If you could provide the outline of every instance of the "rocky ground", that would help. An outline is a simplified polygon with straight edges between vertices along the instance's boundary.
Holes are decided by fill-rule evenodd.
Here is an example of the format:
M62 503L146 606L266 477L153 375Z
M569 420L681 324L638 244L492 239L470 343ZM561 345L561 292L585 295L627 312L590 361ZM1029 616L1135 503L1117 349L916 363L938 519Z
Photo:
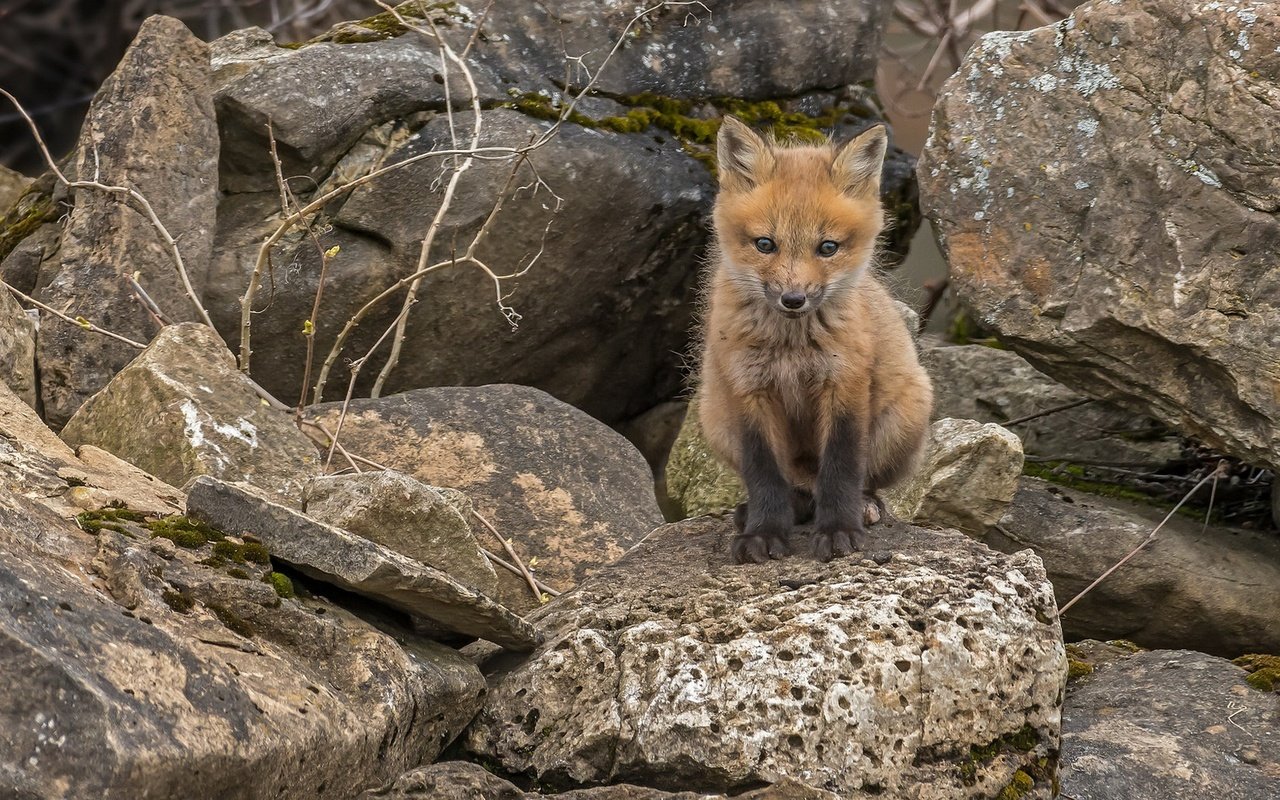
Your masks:
M633 22L633 3L496 4L485 17L460 4L408 5L295 44L251 28L205 44L174 19L152 17L98 96L63 176L0 175L0 293L0 723L2 797L563 798L577 800L919 798L1258 798L1280 796L1280 539L1257 510L1278 461L1273 213L1280 205L1268 143L1280 85L1280 13L1264 3L1095 0L1055 27L984 38L947 86L919 176L923 205L940 229L958 293L1001 347L918 342L938 395L928 449L916 474L884 496L895 519L873 527L865 551L825 564L802 557L738 567L726 557L742 483L709 456L681 391L715 169L709 146L723 112L800 137L857 131L879 119L866 89L886 6L869 0L809 4L717 3L708 18L674 4ZM897 151L886 166L885 197L899 251L919 220L912 158ZM406 275L441 257L459 262L426 276L405 316L398 365L378 379L400 314ZM565 70L565 51L601 57L619 37L626 43L571 112L568 103L599 59ZM1218 481L1160 527L1173 502L1223 461ZM483 158L425 156L474 135ZM1094 579L1125 558L1121 569L1066 608ZM509 149L556 131L523 159ZM346 348L325 357L355 313Z

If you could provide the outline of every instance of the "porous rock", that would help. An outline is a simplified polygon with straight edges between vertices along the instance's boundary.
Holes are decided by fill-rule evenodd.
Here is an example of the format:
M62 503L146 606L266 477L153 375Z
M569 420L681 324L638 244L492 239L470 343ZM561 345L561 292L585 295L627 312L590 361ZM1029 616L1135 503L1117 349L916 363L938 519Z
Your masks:
M1280 544L1273 533L1219 525L1205 526L1203 520L1173 515L1155 538L1118 571L1089 592L1061 620L1067 638L1126 639L1148 647L1198 650L1233 657L1243 652L1280 652L1280 634L1274 610L1280 602ZM1032 549L1042 559L1061 606L1141 544L1167 514L1166 509L1088 494L1032 478L1023 478L1015 498L997 527L989 529L981 539L991 547L1009 553Z
M1049 584L1038 560L1030 552L1005 557L957 533L928 531L898 524L873 527L867 552L894 551L878 563L847 558L825 564L798 557L761 565L734 566L727 557L732 522L701 517L658 529L624 557L533 615L547 641L523 663L491 665L489 697L463 740L468 751L507 770L544 781L583 784L630 782L672 790L695 786L710 792L789 776L843 797L858 798L881 794L941 798L994 796L1012 783L1029 784L1026 797L1050 797L1066 662Z
M426 641L404 644L326 601L286 599L256 578L237 578L203 563L210 553L170 547L166 556L157 554L143 531L121 532L104 527L93 536L37 504L0 489L0 607L0 648L7 671L0 697L0 796L18 798L270 796L292 800L346 800L436 756L470 719L485 688L475 667L452 650Z
M1182 447L1178 437L1157 421L1106 401L1091 399L1049 378L1013 351L978 345L926 347L921 354L921 360L934 384L934 419L949 417L1002 424L1043 413L1009 428L1021 437L1024 453L1054 460L1122 464L1131 469L1156 471L1181 455ZM1064 409L1075 402L1081 405Z
M499 604L441 572L369 540L312 519L274 501L246 484L231 484L203 476L190 485L187 502L188 514L230 534L252 534L268 547L273 557L290 564L308 576L377 600L450 631L481 638L515 650L530 650L539 639L533 628Z
M119 372L108 385L81 407L60 434L72 446L88 444L102 448L173 485L182 486L194 477L205 475L251 483L296 503L305 480L321 471L315 447L286 414L263 404L250 380L236 369L234 358L214 330L193 322L165 327L148 348Z
M940 96L919 171L923 205L940 235L954 288L979 319L1045 373L1088 394L1115 401L1251 463L1280 466L1280 406L1275 355L1280 287L1275 255L1280 241L1280 172L1275 168L1280 147L1280 7L1272 3L1208 3L1189 0L1092 1L1058 24L1027 32L992 32L973 47Z
M461 490L472 500L477 511L508 539L527 563L536 557L535 576L554 589L567 590L600 566L614 561L663 521L653 493L651 472L643 459L623 437L582 412L535 389L508 384L477 387L445 387L422 389L378 399L355 400L349 406L340 440L351 451L431 485ZM518 611L538 605L523 581L505 571L498 576L500 601ZM341 405L333 402L313 409L314 418L334 431Z
M914 473L883 492L883 499L894 514L904 520L956 528L969 533L980 533L999 520L1016 492L1023 465L1022 443L1015 434L994 423L981 423L973 420L944 418L932 423L928 442Z
M496 588L497 578L493 568L481 552L464 511L443 492L396 471L389 470L351 475L330 475L314 478L305 486L302 511L312 518L371 540L422 563L443 571L459 582L484 594L492 595Z
M179 248L194 292L202 291L212 249L218 196L218 133L214 112L208 47L176 19L157 15L146 20L120 64L93 98L70 169L75 177L131 188L144 196ZM58 257L41 264L38 299L74 317L83 317L101 327L145 343L158 328L127 278L132 275L171 321L197 319L194 305L180 281L171 251L144 212L126 196L80 188L62 232ZM103 387L137 352L129 346L47 316L36 337L45 418L56 427L63 426L86 399Z
M1206 797L1239 800L1280 796L1280 724L1280 694L1260 691L1246 683L1246 671L1223 659L1191 651L1157 650L1111 658L1071 684L1063 712L1061 795L1082 800L1109 800L1122 797L1147 797L1165 800L1196 800Z

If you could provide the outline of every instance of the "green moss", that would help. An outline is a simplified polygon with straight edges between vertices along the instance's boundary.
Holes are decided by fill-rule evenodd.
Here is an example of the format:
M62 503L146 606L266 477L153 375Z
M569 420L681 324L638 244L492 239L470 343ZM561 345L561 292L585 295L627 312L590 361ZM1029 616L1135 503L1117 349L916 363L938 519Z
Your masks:
M244 559L249 562L264 565L270 565L270 554L268 550L264 545L254 542L249 542L242 545L242 551Z
M235 567L227 570L227 574L231 577L238 579L245 580L249 579L250 575L245 570Z
M285 599L294 598L296 594L293 584L289 577L279 572L271 572L266 576L266 581L272 585L277 595Z
M1280 656L1260 654L1246 654L1233 660L1233 663L1249 671L1246 681L1254 688L1265 692L1280 691Z
M123 523L128 522L141 523L145 522L145 515L122 506L105 508L95 511L86 511L76 516L76 521L79 527L89 533L95 534L102 530L108 530L128 535L129 532Z
M230 541L223 540L214 543L212 550L214 556L219 557L227 561L231 561L239 563L244 563L243 546L234 543Z
M172 609L177 612L185 614L190 612L195 605L195 601L188 593L172 590L165 590L162 594L162 600Z
M257 634L256 629L247 621L228 608L219 604L209 604L208 608L226 628L246 638L254 638Z
M44 223L57 220L57 208L51 196L43 193L34 186L27 190L0 221L0 260L4 259L14 249Z
M1034 789L1035 781L1028 773L1019 768L1014 774L1009 784L1002 790L998 796L998 800L1018 800Z
M1145 649L1131 641L1122 639L1108 640L1105 644L1125 650L1131 653L1143 652Z
M225 558L215 555L211 555L197 562L199 564L211 567L218 568L225 566L227 562Z
M1022 728L1015 732L996 739L984 745L972 745L967 757L960 762L959 771L963 782L969 785L975 784L979 766L991 761L1006 750L1014 750L1025 753L1034 749L1040 742L1040 734L1030 724L1025 724Z
M174 515L145 522L144 526L156 537L169 539L179 546L190 549L196 549L210 542L221 541L225 535L205 523L180 515Z
M730 468L719 461L709 450L699 426L697 401L690 403L686 416L672 449L666 470L666 487L668 495L676 504L684 517L729 512L746 499L746 491L738 475Z
M355 44L381 41L398 37L410 31L391 12L384 12L358 21L340 24L323 34L304 43L278 45L290 49L299 49L309 44L324 42L343 44ZM467 22L471 18L458 7L457 2L426 2L422 0L400 3L396 8L401 17L413 24L429 20L438 26L449 26L455 21Z
M540 93L525 93L517 96L504 106L514 109L527 116L550 121L557 121L563 113L563 107L555 102L548 96ZM576 110L570 111L566 121L584 127L592 128L597 127L596 121Z

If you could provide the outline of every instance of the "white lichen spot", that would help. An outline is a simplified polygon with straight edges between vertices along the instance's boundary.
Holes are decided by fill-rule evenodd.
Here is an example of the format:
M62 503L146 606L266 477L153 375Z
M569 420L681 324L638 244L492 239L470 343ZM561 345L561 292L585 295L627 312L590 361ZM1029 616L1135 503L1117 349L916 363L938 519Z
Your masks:
M1043 93L1047 93L1052 91L1057 88L1058 80L1055 76L1047 74L1043 74L1029 80L1029 85L1034 88Z
M984 211L979 210L974 213L973 218L980 221L984 219L985 215Z
M1218 176L1213 171L1201 164L1191 159L1183 161L1182 165L1187 172L1209 186L1216 188L1222 188L1222 183Z
M201 447L205 440L199 417L199 411L191 400L184 400L180 408L184 418L184 432L189 443L195 448Z
M1077 180L1074 185L1077 190L1084 190L1090 188L1090 184L1082 180Z
M1014 193L1014 188L1010 187L1006 189L1006 197L1010 197L1009 198L1013 197Z
M1078 121L1075 128L1087 137L1091 138L1095 136L1099 128L1099 122L1095 119L1086 119Z

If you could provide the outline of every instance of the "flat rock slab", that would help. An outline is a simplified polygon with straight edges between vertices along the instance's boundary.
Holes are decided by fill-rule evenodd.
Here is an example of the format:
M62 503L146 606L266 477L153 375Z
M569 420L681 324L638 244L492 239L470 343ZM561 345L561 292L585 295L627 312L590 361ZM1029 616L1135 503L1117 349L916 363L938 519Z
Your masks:
M490 695L463 740L469 753L551 785L629 782L670 790L720 791L789 777L849 799L879 795L930 798L993 798L1011 784L1025 790L1024 797L1051 797L1066 663L1051 590L1038 558L1028 552L1005 557L957 533L933 532L898 524L872 527L868 552L886 563L848 558L825 564L795 557L762 565L734 566L726 556L733 523L706 517L662 527L624 557L533 615L547 642L520 664L490 662Z
M1280 56L1280 3L1096 0L1080 5L1068 20L1030 32L992 32L975 45L939 97L919 171L922 206L936 224L955 290L981 321L1045 373L1089 395L1113 400L1252 463L1280 467L1280 402L1276 350L1280 335L1280 276L1275 255L1280 246Z
M372 598L456 632L482 638L516 651L527 651L536 646L538 638L534 628L491 599L463 585L442 572L361 537L311 519L273 501L245 484L235 485L203 476L189 486L188 514L228 533L252 533L270 549L272 556L290 564L306 575Z
M1148 647L1195 649L1231 657L1247 652L1280 652L1280 632L1276 609L1280 607L1280 542L1273 533L1221 526L1204 527L1203 521L1174 515L1153 541L1073 607L1061 620L1068 639L1128 639ZM1100 497L1025 477L999 527L990 529L981 537L990 546L1007 553L1033 549L1042 560L1062 605L1141 543L1167 513L1163 509Z
M1158 798L1162 800L1257 800L1280 797L1280 693L1259 691L1245 683L1246 671L1223 659L1195 652L1156 650L1111 660L1071 684L1063 714L1061 785L1063 796L1081 800L1114 800L1118 798Z

